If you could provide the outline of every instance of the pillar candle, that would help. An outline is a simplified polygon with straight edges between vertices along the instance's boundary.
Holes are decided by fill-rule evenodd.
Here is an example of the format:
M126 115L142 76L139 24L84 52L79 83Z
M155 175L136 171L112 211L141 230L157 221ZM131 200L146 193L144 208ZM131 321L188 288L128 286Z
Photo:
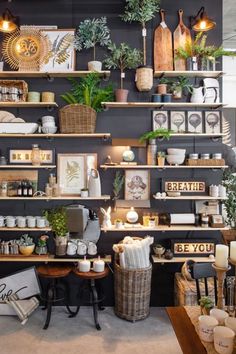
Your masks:
M232 259L232 261L236 262L236 241L231 241L230 244L230 259Z
M105 268L105 262L98 257L98 259L96 260L94 260L93 264L93 268L94 272L103 272Z
M228 267L228 263L229 247L225 245L216 245L216 252L215 261L215 265L220 268L226 268Z
M90 270L91 264L89 260L86 260L86 257L84 257L84 260L79 261L79 271L82 272L89 272Z

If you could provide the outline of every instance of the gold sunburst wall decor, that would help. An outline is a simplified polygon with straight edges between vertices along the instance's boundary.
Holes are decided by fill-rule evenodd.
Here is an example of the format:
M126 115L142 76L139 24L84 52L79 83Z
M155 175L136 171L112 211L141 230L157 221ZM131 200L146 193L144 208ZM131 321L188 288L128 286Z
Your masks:
M38 29L30 27L24 27L23 29L19 29L12 34L7 35L3 42L3 56L4 60L8 63L13 70L26 71L39 71L40 65L44 60L50 48L49 41L41 33Z

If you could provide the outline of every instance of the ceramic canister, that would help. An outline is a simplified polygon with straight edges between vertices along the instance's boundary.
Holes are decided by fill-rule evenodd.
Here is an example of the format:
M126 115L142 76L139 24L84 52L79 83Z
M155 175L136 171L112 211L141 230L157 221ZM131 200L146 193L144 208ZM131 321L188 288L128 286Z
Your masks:
M40 92L32 91L30 92L28 92L27 101L30 102L40 102Z
M42 92L42 102L54 102L55 100L55 93L53 92Z

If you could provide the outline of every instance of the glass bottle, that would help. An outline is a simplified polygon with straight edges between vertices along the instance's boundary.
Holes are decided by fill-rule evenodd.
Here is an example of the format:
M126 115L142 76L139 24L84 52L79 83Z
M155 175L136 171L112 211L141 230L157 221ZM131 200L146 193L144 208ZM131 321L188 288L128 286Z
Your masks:
M29 197L33 197L33 188L31 183L29 183L28 186L28 195Z
M27 197L28 195L28 189L27 184L28 183L24 182L22 184L22 193L23 197Z
M22 196L22 184L20 181L17 188L17 196L20 197Z
M41 164L41 160L40 151L38 144L33 144L32 147L31 159L32 165L37 166L39 166Z

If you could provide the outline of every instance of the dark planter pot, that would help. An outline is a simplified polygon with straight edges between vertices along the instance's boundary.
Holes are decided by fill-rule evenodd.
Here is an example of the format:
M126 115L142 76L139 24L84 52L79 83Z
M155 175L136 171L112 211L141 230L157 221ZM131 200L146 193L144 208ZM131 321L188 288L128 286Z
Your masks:
M127 102L129 91L130 90L122 89L117 89L115 92L116 98L116 102Z

